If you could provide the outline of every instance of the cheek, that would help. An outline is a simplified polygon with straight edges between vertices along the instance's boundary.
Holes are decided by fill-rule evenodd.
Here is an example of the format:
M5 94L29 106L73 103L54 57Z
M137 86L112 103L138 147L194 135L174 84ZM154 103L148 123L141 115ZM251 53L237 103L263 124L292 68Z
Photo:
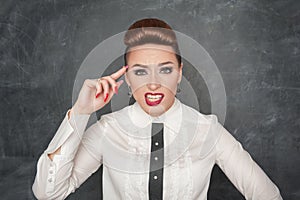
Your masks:
M137 89L132 92L134 98L139 104L140 105L146 105L144 94L147 92L145 91L148 91L146 87L141 87Z
M132 94L133 92L134 97L136 100L141 99L145 98L144 97L144 94L148 91L147 88L147 86L145 85L143 86L132 89Z
M162 86L166 88L172 93L175 95L176 93L178 81L178 78L174 77L170 78L163 79L163 80L161 84Z
M143 82L140 82L134 81L132 82L131 83L131 87L132 93L141 93L147 89L147 83Z

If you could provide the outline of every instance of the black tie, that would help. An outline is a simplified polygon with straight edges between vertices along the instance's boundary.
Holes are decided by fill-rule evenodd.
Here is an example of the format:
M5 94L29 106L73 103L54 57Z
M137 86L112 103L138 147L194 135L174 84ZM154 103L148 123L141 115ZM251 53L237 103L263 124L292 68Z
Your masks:
M149 180L149 199L152 200L162 200L163 198L163 175L164 155L164 151L163 146L164 148L163 127L163 123L153 123L152 126L151 147L150 167Z

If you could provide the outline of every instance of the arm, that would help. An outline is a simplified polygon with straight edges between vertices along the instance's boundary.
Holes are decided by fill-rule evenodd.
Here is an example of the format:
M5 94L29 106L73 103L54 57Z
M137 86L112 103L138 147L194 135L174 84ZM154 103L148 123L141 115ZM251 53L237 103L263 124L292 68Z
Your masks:
M216 146L217 154L216 161L218 165L226 175L239 191L243 194L246 199L261 200L283 200L278 189L275 185L264 172L255 162L251 157L248 152L245 151L240 143L223 127L220 128L221 136Z
M109 76L102 77L101 79L86 79L81 89L77 100L72 109L68 111L64 119L45 152L41 155L37 165L37 172L32 189L35 195L39 199L64 199L72 192L94 172L95 172L102 163L102 154L99 148L102 137L104 131L103 120L94 124L84 133L90 114L100 109L109 102L113 95L118 92L118 89L123 82L122 80L117 82L115 81L119 78L127 71L125 66Z
M97 170L102 163L100 151L97 151L97 156L94 150L99 144L101 137L100 132L104 130L101 124L101 120L94 124L84 132L89 116L90 115L71 115L71 119L68 119L69 110L51 142L48 147L40 157L37 166L37 172L32 189L35 195L39 199L64 199L77 188L93 173ZM52 153L56 151L56 155ZM94 149L92 151L88 149Z

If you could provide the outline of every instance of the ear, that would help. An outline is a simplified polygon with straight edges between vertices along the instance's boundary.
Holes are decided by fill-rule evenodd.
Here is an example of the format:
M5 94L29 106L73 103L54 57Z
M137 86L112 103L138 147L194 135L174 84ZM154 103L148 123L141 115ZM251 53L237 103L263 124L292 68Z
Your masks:
M181 62L179 69L179 75L177 83L179 84L181 81L182 77L182 73L183 63Z

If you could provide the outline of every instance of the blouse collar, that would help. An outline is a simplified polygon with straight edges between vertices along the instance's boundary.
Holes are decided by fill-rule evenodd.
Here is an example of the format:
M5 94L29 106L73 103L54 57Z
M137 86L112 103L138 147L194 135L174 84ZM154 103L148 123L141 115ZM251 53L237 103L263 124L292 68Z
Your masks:
M176 97L175 100L173 104L166 112L161 115L157 117L153 117L146 113L136 101L131 107L129 111L129 115L132 121L137 127L144 128L150 124L151 123L164 123L164 126L169 128L174 133L178 133L179 130L181 125L182 119L182 108L181 103Z

